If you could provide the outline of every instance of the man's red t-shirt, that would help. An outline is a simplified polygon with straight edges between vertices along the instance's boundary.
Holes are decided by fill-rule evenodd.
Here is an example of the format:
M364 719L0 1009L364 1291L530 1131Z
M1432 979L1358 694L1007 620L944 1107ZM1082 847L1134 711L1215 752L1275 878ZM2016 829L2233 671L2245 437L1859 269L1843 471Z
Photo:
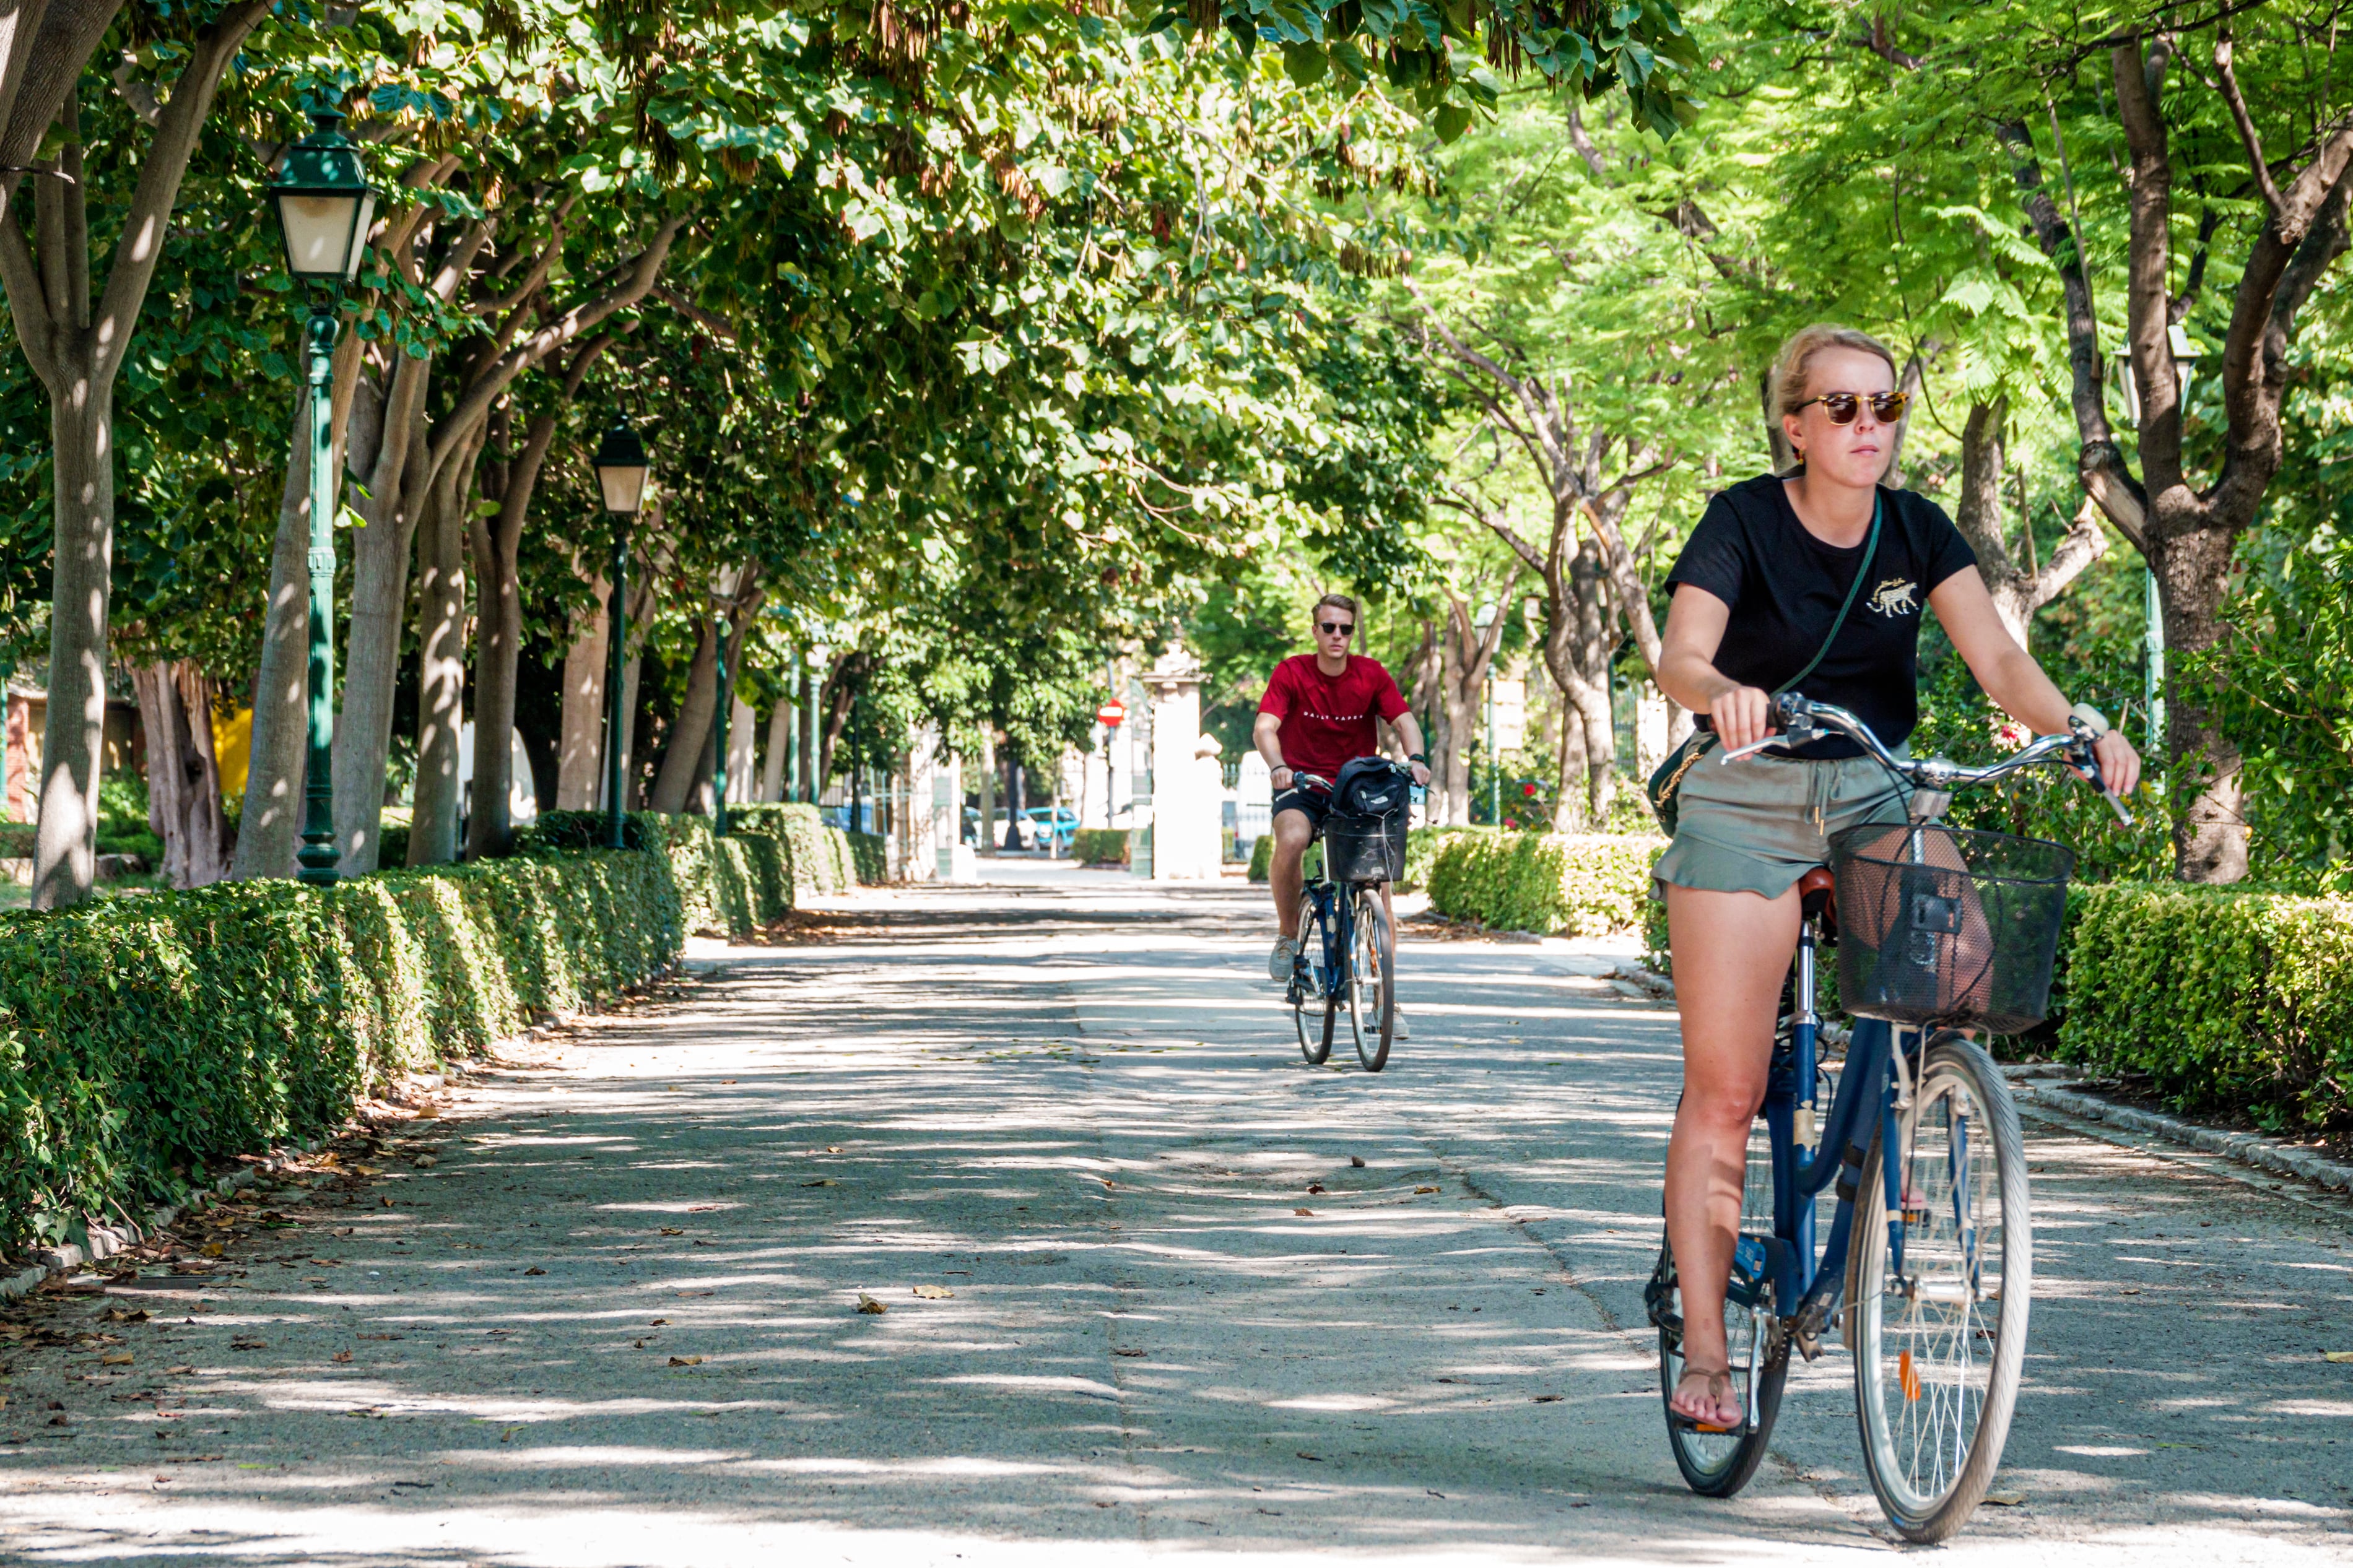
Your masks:
M1282 751L1286 765L1333 780L1348 761L1377 753L1378 748L1377 718L1393 721L1409 710L1392 677L1379 662L1367 657L1349 656L1345 672L1336 678L1324 676L1312 654L1287 658L1276 667L1257 710L1279 717Z

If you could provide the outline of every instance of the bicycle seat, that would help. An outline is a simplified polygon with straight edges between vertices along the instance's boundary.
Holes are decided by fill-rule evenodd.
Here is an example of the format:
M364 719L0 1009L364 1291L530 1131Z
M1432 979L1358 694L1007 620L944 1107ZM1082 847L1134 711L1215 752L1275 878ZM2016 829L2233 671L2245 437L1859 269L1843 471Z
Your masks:
M1810 919L1821 917L1833 904L1835 883L1831 873L1827 868L1816 867L1804 873L1798 882L1803 917Z

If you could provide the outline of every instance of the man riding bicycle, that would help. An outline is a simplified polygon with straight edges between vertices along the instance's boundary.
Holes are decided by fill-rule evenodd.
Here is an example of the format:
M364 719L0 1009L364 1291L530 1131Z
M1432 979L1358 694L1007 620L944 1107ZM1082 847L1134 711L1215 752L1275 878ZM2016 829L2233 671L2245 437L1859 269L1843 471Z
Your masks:
M1299 922L1303 858L1332 805L1327 785L1348 762L1378 752L1378 723L1385 720L1396 729L1408 751L1411 774L1418 785L1430 782L1421 732L1393 678L1378 661L1347 652L1358 621L1356 601L1337 593L1323 595L1313 610L1315 653L1287 658L1272 671L1254 724L1253 743L1271 769L1273 849L1269 875L1282 934L1270 957L1269 973L1277 983L1288 983L1300 954ZM1320 776L1325 786L1306 784L1302 773Z

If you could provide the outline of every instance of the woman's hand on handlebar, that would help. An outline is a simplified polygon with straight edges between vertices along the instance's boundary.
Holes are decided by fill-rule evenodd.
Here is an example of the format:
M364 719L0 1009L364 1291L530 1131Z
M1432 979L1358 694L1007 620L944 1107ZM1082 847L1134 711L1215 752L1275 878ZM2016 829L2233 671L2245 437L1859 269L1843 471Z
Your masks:
M2094 743L2094 755L2098 766L2101 779L2107 790L2119 797L2128 798L2137 787L2141 771L2141 761L2137 752L2118 731L2110 729Z
M1760 689L1738 685L1718 694L1709 703L1709 715L1719 742L1728 752L1762 740L1775 732L1771 696Z

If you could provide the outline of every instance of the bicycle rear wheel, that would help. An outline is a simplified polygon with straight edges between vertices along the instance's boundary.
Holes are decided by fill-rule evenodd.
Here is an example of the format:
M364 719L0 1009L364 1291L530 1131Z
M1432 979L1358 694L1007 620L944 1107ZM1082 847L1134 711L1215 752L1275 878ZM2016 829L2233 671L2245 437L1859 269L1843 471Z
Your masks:
M1388 1059L1394 1031L1395 1000L1393 992L1394 935L1377 892L1361 887L1350 891L1356 904L1348 986L1349 1015L1356 1052L1366 1071L1382 1071Z
M1879 1139L1865 1162L1857 1208L1860 1298L1853 1302L1857 1406L1867 1473L1890 1523L1914 1542L1941 1542L1961 1529L1983 1498L2000 1460L2021 1374L2031 1290L2031 1228L2028 1176L2017 1112L2005 1080L1981 1046L1946 1033L1925 1051L1913 1106L1898 1117L1900 1194L1905 1214L1903 1274L1894 1271Z
M1302 893L1298 928L1303 949L1288 990L1294 1010L1294 1022L1303 1056L1310 1065L1322 1065L1328 1059L1334 1041L1339 1005L1337 999L1327 995L1322 981L1325 931L1317 903L1312 893Z
M1764 1273L1761 1238L1773 1235L1773 1211L1770 1141L1767 1123L1760 1117L1752 1122L1732 1286L1724 1303L1724 1319L1735 1396L1754 1413L1742 1430L1731 1433L1703 1432L1675 1421L1669 1403L1684 1369L1682 1337L1683 1298L1672 1252L1663 1242L1651 1291L1653 1321L1658 1322L1662 1407L1667 1412L1670 1447L1681 1473L1694 1492L1716 1498L1734 1496L1748 1483L1765 1454L1786 1383L1788 1367L1788 1342L1774 1327L1773 1290Z

